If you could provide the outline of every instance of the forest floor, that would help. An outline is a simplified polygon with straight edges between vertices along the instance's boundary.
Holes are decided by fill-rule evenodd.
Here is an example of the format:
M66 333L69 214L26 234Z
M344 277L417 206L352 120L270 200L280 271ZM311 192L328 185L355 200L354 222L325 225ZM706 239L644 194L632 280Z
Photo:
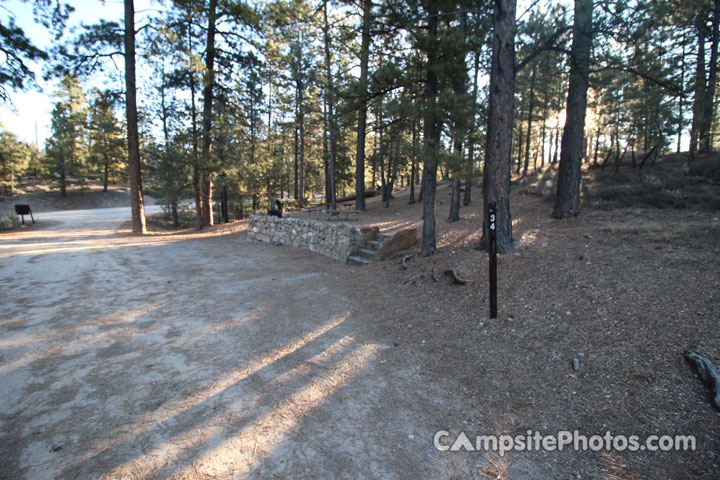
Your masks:
M4 300L0 316L0 478L449 478L568 479L716 478L720 467L720 415L708 404L706 389L683 358L683 350L694 349L717 363L720 358L720 227L718 159L707 160L704 171L679 176L680 161L672 158L637 172L625 164L619 173L585 171L583 216L561 222L550 217L553 169L514 182L511 204L516 251L499 257L499 318L487 320L487 253L472 248L478 241L482 216L480 189L473 190L474 204L461 208L461 221L446 224L450 197L447 181L438 187L438 254L409 260L407 271L391 260L353 268L307 251L249 241L245 238L246 220L216 227L204 233L164 231L141 237L121 228L117 210L70 217L49 213L42 227L0 234L0 286ZM438 430L475 435L511 435L578 430L581 435L695 435L698 449L690 452L564 451L438 452L432 442ZM407 205L407 192L398 192L388 209L372 198L359 223L377 225L386 233L421 224L421 204ZM431 280L431 269L455 268L469 282L464 286ZM423 277L410 286L403 282L414 273Z

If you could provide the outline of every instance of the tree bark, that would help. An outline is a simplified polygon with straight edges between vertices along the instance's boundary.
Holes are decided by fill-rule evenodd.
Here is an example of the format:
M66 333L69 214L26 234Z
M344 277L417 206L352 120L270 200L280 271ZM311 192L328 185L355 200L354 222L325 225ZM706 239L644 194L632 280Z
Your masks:
M223 187L221 195L221 203L222 221L225 223L229 223L228 200L228 196L227 185L223 183Z
M386 155L385 154L384 127L382 114L383 112L383 98L379 96L376 113L376 117L377 127L379 131L377 136L379 143L379 147L377 151L380 154L377 156L380 168L381 192L381 201L385 203L387 192L386 187L387 183L386 178L389 177L389 170L387 177L385 169L386 165L385 160Z
M416 171L417 157L416 150L417 136L418 122L414 120L412 128L412 142L411 163L410 186L409 199L408 203L413 204L416 202L415 197L415 183Z
M524 163L522 177L527 176L529 164L531 139L533 116L533 111L535 99L534 97L535 79L536 65L533 65L531 73L530 94L529 101L527 125L527 134L526 139Z
M702 152L709 153L711 150L711 134L714 109L714 104L715 92L717 81L718 53L718 43L720 39L720 0L715 0L713 8L712 28L711 33L711 47L707 86L704 101L702 106L703 110L702 118L703 122L699 134L699 140Z
M332 75L331 62L330 42L328 16L328 1L324 0L323 6L324 22L323 26L324 34L325 62L327 81L327 89L326 93L327 103L327 118L328 124L327 128L329 135L328 185L329 195L328 202L334 203L336 199L335 169L336 157L336 136L334 96L334 84Z
M459 220L460 206L460 180L463 164L467 165L463 160L463 149L468 133L468 123L465 112L459 110L452 115L454 126L454 142L453 146L454 154L459 160L457 164L453 161L447 168L448 174L452 176L452 187L451 206L447 222L453 222ZM467 37L466 33L467 27L466 17L464 14L461 21L463 34L460 51L454 51L452 55L454 59L453 70L451 74L451 82L454 94L463 104L467 97L467 76L468 76L466 59L467 55Z
M299 94L299 101L298 124L297 126L298 130L299 146L298 171L298 200L299 206L303 206L305 203L305 140L304 111L303 102L304 104L304 93L302 85Z
M597 131L596 135L594 152L593 165L597 166L598 155L600 143L600 134L601 136L599 121L598 122Z
M196 96L197 87L196 82L195 73L192 66L188 70L191 100L190 106L191 110L192 155L192 183L196 214L196 229L201 230L204 223L203 219L202 198L200 188L200 178L199 155ZM187 9L187 48L188 52L192 52L192 24L193 14L192 7L188 2Z
M394 198L392 194L394 186L394 183L397 177L397 166L399 162L399 150L400 144L396 140L394 147L394 153L390 159L387 167L388 171L388 179L385 187L386 191L385 206L386 208L390 206L390 200Z
M65 197L67 196L66 187L66 175L65 158L62 154L59 159L59 170L60 176L59 181L61 196Z
M684 121L683 117L684 111L685 82L686 64L686 52L687 30L683 30L681 62L680 85L680 94L678 97L678 115L677 138L677 145L676 152L678 155L681 151L681 143L682 133L684 126Z
M487 212L489 203L495 203L497 208L497 252L506 254L514 249L513 244L510 205L510 171L512 136L514 111L515 65L514 51L516 0L496 0L493 15L493 44L488 103L488 122L486 146L486 159L483 171L483 211L484 219L481 246L487 247L489 219Z
M522 124L520 124L518 128L517 148L518 154L517 152L516 169L516 174L520 174L521 170L523 154L524 138L524 133Z
M208 11L208 20L206 50L206 68L203 92L203 148L202 152L203 168L202 182L203 204L203 226L210 226L214 224L212 204L213 197L212 193L213 173L211 162L212 147L213 101L214 65L216 51L215 46L215 40L217 0L210 0Z
M540 156L540 168L543 168L545 164L545 151L546 129L546 116L547 110L545 107L543 114L543 120L541 126L541 142L540 147L541 145L540 153L539 158ZM537 172L537 166L534 171Z
M107 142L104 140L105 146L103 153L104 164L103 187L103 192L108 192L109 168L109 159L107 151Z
M472 177L475 164L475 139L472 135L468 135L468 150L467 169L465 183L465 189L463 201L463 205L467 206L471 204ZM478 52L475 52L474 61L473 88L471 108L471 120L470 131L474 132L477 125L476 121L477 105L478 82L479 70L479 56Z
M438 159L441 129L439 125L440 121L437 109L438 82L437 69L438 57L437 46L438 19L437 15L438 11L437 0L427 0L426 7L428 18L428 45L426 65L425 104L424 134L425 155L422 190L423 194L423 225L421 247L421 256L428 256L434 254L436 250L436 234L435 213L434 209L437 177Z
M125 49L125 56L126 109L128 144L128 172L130 188L131 209L133 232L143 234L147 233L142 190L140 162L138 124L136 98L135 67L135 40L134 7L133 0L124 0L124 13L125 33L124 37Z
M459 214L460 206L460 177L457 175L454 176L452 187L451 202L451 206L449 216L447 222L450 223L460 220Z
M293 132L294 132L293 155L293 198L297 201L299 201L299 188L298 190L299 182L298 170L299 162L299 131L298 127L299 109L299 95L296 83L296 89L295 122Z
M583 143L589 76L590 53L592 45L592 20L593 0L575 0L575 6L570 75L566 111L566 120L562 140L556 199L553 214L557 218L564 218L576 215L580 212L580 196L581 166L583 151Z
M694 87L695 91L693 106L693 115L691 129L690 144L689 153L692 155L696 153L700 140L704 122L703 116L704 112L703 103L705 102L706 92L705 48L706 34L706 30L704 22L704 18L697 20L698 47L697 62ZM688 164L686 171L690 168ZM702 16L703 12L698 15Z
M356 210L365 210L365 144L366 138L368 71L370 43L370 30L372 19L372 9L373 5L372 0L363 0L363 20L361 38L360 71L360 77L359 94L357 138L356 157Z

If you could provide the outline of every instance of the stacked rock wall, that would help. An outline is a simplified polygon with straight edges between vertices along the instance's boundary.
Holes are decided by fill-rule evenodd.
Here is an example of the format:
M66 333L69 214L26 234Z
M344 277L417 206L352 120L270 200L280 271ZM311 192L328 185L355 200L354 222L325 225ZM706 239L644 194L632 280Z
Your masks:
M285 217L281 218L265 215L253 215L250 219L248 230L248 238L269 243L287 245L306 249L346 263L348 256L352 255L356 249L364 246L364 242L377 239L378 233L378 227L358 227L345 223L340 223L295 217Z

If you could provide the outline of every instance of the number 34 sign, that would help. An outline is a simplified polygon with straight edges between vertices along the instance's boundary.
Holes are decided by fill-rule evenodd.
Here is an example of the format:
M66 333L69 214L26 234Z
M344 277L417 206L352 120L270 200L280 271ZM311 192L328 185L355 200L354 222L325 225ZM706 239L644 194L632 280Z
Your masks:
M488 217L489 221L488 230L489 275L489 297L490 311L489 318L497 318L497 229L497 216L496 203L492 202L488 204Z

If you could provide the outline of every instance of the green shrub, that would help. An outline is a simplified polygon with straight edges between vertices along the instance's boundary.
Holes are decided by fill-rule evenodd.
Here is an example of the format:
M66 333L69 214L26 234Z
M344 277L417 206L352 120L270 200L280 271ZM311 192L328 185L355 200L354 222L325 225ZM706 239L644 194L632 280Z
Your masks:
M0 212L0 230L11 230L20 227L20 220L18 216L13 212Z
M690 162L690 174L716 180L720 180L720 159L716 156L708 158L699 158Z

